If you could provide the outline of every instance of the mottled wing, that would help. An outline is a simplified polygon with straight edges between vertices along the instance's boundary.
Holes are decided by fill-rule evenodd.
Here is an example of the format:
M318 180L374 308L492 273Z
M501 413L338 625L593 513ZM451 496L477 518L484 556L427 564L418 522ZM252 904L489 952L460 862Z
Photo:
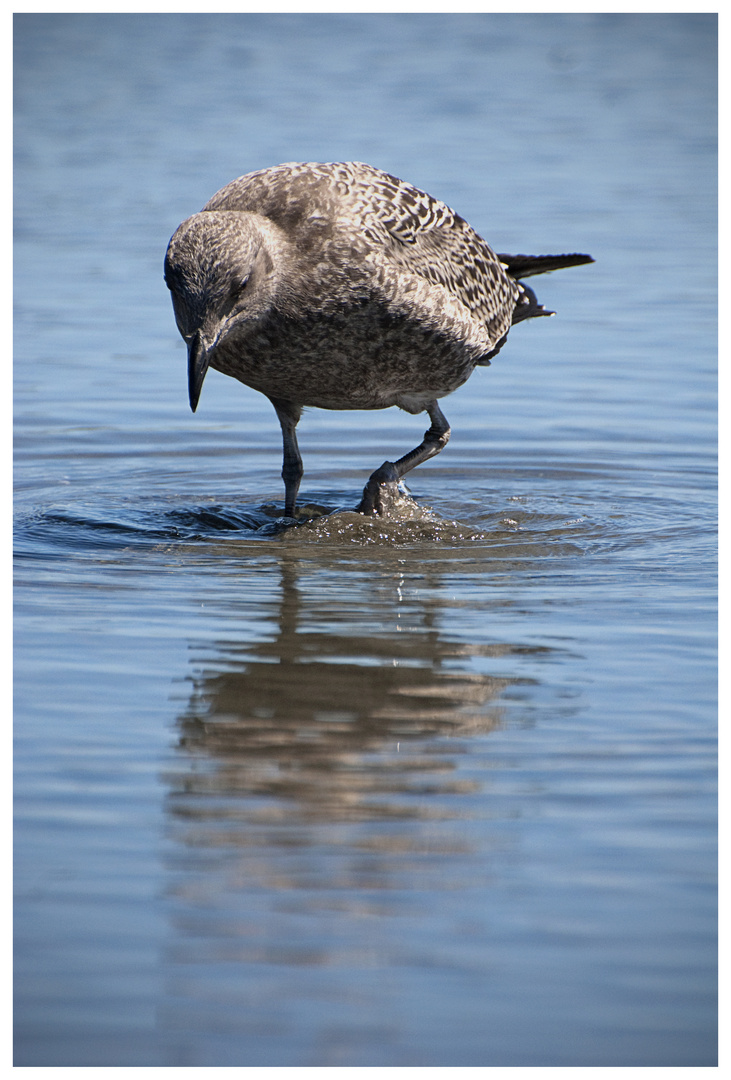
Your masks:
M486 328L489 341L495 343L510 329L512 313L522 290L506 273L497 255L462 218L441 201L403 181L361 162L333 163L289 163L245 175L225 186L205 205L204 210L247 210L265 215L306 246L309 233L317 233L326 219L332 216L345 220L372 248L385 250L390 262L443 288Z
M407 183L367 166L358 165L350 197L355 199L364 223L364 232L374 242L390 242L389 257L408 270L444 287L477 319L486 325L490 339L496 342L510 327L512 314L521 289L506 273L498 257L469 224L444 203Z

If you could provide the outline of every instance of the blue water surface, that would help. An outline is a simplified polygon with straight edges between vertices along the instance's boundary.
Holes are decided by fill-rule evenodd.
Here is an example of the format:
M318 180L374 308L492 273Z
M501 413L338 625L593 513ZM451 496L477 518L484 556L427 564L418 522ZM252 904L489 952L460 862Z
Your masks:
M16 1066L708 1066L716 1063L716 544L716 19L714 15L24 14L15 16L15 935ZM539 299L559 314L516 327L498 358L443 404L454 433L446 451L408 477L420 510L386 521L365 521L351 512L372 469L421 441L423 415L307 412L300 424L306 519L294 528L282 520L281 433L269 401L220 374L209 374L196 417L187 410L186 360L162 277L163 252L175 227L236 175L289 160L366 160L453 205L498 252L590 252L597 263L534 279Z

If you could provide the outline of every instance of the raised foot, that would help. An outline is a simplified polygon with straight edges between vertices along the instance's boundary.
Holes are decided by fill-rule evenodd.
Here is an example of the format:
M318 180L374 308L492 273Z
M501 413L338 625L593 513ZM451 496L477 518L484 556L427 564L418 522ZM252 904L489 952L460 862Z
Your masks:
M382 466L371 475L364 489L362 499L356 510L363 514L375 516L388 516L399 502L404 499L399 489L400 476L393 462L384 462Z

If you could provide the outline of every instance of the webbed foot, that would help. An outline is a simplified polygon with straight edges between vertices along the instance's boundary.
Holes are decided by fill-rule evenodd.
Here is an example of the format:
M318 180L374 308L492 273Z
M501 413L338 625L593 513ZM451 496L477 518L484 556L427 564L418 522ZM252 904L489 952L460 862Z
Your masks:
M396 466L391 462L384 462L382 466L371 475L364 489L362 499L356 509L359 513L375 516L388 516L397 504L403 500L403 496L399 488L400 477Z

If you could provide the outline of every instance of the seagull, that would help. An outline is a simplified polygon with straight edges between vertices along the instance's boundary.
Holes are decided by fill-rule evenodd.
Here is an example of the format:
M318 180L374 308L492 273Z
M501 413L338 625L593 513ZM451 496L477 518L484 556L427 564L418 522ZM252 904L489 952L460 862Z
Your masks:
M282 428L285 517L294 517L303 467L295 432L304 408L371 410L396 406L411 414L426 412L431 422L421 444L394 462L386 462L370 476L357 510L368 515L387 515L403 475L444 449L451 429L437 402L466 382L476 366L486 366L504 345L511 325L529 318L551 315L522 281L528 276L595 261L586 253L536 256L496 254L467 222L440 200L385 172L361 162L288 163L250 173L228 183L174 232L166 252L164 277L171 294L177 326L187 345L189 400L194 413L208 368L213 368L264 394L272 403Z

